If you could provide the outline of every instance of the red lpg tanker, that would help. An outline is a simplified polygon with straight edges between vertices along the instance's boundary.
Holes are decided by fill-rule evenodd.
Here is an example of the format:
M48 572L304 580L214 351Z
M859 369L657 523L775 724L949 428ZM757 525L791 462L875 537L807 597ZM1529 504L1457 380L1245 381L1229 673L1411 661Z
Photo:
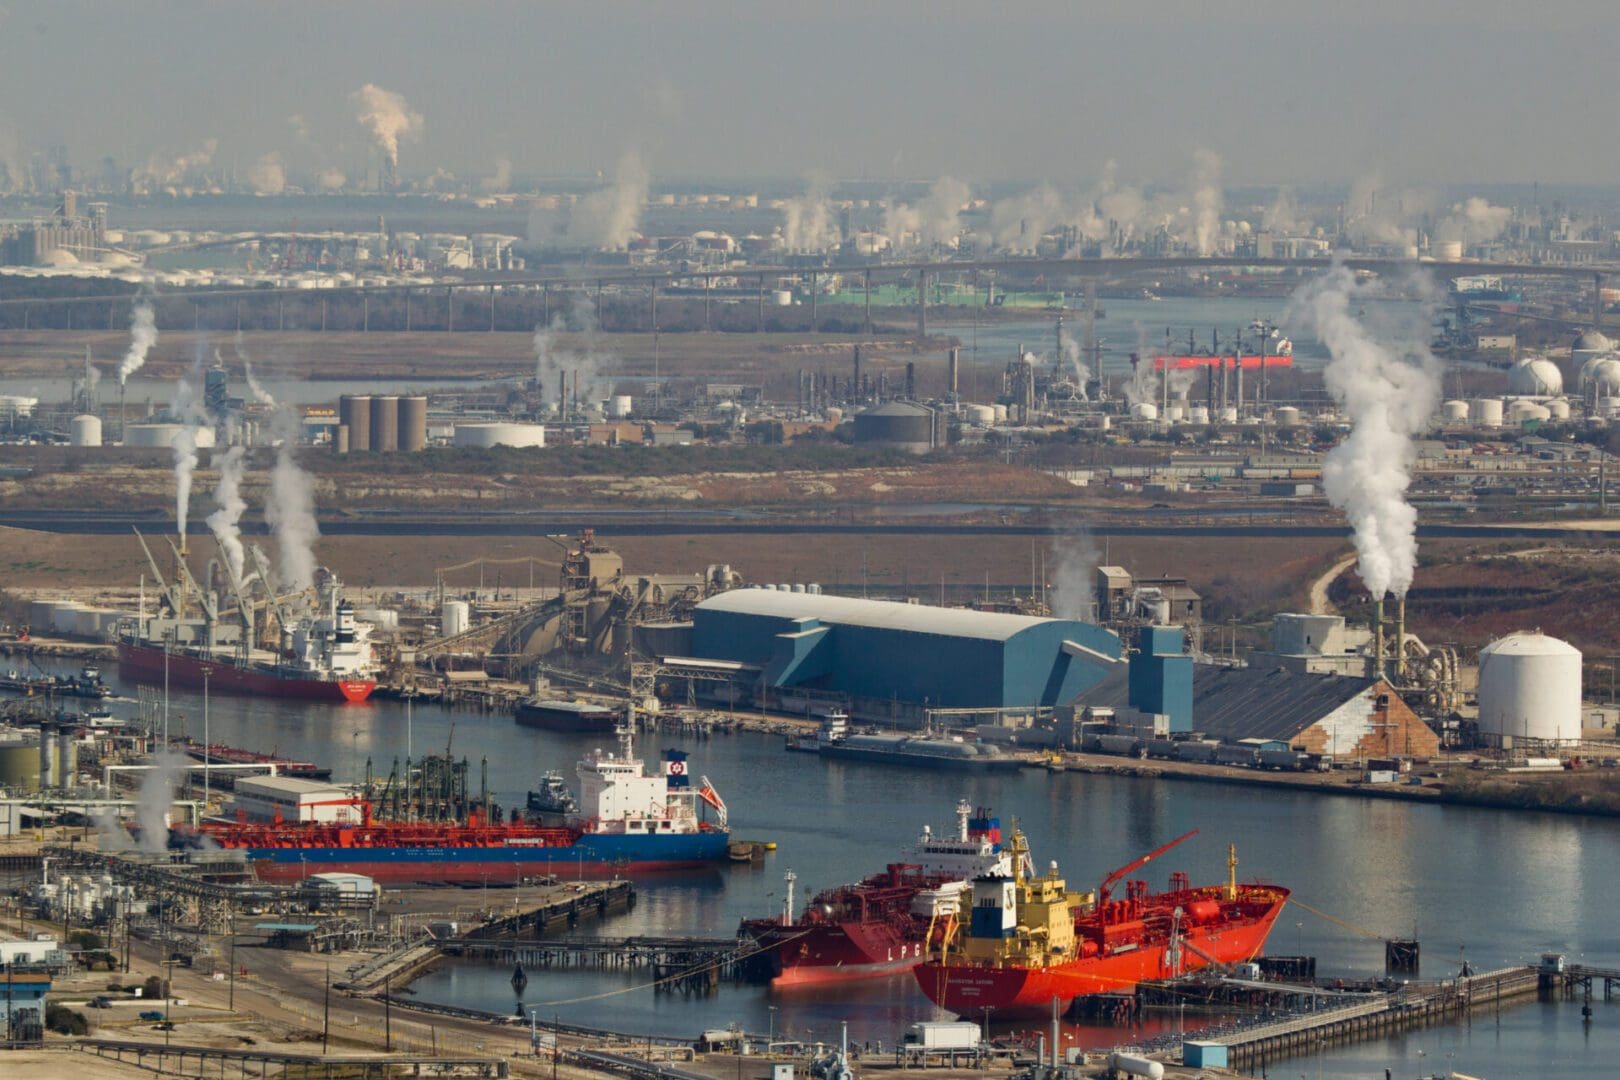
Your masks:
M819 985L906 974L941 943L941 934L954 923L972 879L987 873L1007 874L1012 869L1002 845L999 821L986 809L975 810L964 800L958 803L955 834L935 836L926 825L913 848L886 869L859 882L822 890L794 917L794 875L788 871L786 899L780 916L743 920L738 934L752 940L759 949L752 959L776 988Z
M972 915L965 934L956 934L939 955L914 969L922 990L934 1003L959 1015L973 1016L991 1008L999 1019L1046 1016L1056 998L1065 1010L1078 996L1128 990L1143 980L1169 978L1201 967L1247 961L1259 955L1290 893L1278 885L1237 883L1235 853L1229 853L1229 875L1226 884L1194 887L1183 872L1172 873L1167 891L1151 894L1145 881L1126 878L1196 833L1196 829L1108 876L1095 894L1069 893L1054 864L1047 875L1035 878L1028 869L1028 846L1015 828L1011 845L1012 873L983 875L973 880ZM1123 880L1126 896L1115 900L1110 893Z

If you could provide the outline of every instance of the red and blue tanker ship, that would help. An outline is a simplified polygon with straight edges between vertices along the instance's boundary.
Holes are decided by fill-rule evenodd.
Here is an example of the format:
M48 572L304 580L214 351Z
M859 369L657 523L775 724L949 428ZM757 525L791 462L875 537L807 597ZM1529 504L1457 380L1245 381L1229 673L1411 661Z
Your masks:
M727 861L730 835L725 804L705 776L696 789L690 784L684 752L666 751L664 775L646 776L644 763L635 756L628 724L619 730L620 750L616 755L598 750L580 762L578 773L585 816L554 827L526 821L495 825L476 813L464 822L409 822L373 820L369 803L357 798L347 801L355 820L334 822L204 823L201 832L224 848L243 850L263 881L295 881L320 872L347 872L395 882L504 883L550 874L614 871L628 873L689 869Z

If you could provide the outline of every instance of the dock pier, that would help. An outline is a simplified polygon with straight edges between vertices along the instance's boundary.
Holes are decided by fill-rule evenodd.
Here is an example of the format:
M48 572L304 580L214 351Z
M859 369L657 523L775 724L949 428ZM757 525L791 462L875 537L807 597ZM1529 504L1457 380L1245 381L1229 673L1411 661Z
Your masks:
M521 964L526 970L570 970L647 971L660 991L705 994L714 992L723 980L740 981L746 976L741 963L751 949L751 944L732 939L638 937L565 941L521 941L468 937L436 943L443 951L505 965Z
M1211 1041L1226 1046L1228 1067L1235 1070L1264 1070L1275 1061L1315 1050L1318 1046L1344 1044L1455 1020L1479 1008L1537 994L1548 977L1540 968L1512 967L1403 990L1363 1002L1323 1010L1304 1017L1243 1030Z

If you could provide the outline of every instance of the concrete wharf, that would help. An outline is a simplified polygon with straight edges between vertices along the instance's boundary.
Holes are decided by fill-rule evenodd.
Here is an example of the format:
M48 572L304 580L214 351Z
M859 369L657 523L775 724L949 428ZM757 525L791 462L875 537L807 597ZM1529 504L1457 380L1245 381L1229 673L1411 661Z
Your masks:
M1413 986L1360 1003L1326 1009L1295 1019L1246 1029L1211 1041L1226 1045L1228 1068L1253 1071L1285 1058L1315 1050L1318 1046L1347 1043L1453 1020L1482 1007L1536 994L1542 985L1543 973L1537 967L1510 967L1438 983Z
M564 941L519 941L466 937L437 943L443 950L494 962L522 964L525 968L551 970L647 970L659 990L707 993L717 989L721 980L741 980L745 975L741 963L757 946L737 939L716 939L661 937L637 937Z
M322 1078L326 1080L358 1078L383 1080L404 1075L453 1075L504 1078L510 1076L508 1062L501 1058L428 1056L388 1054L306 1054L107 1039L84 1039L75 1044L81 1050L163 1074L182 1076L227 1075L226 1068L238 1077Z

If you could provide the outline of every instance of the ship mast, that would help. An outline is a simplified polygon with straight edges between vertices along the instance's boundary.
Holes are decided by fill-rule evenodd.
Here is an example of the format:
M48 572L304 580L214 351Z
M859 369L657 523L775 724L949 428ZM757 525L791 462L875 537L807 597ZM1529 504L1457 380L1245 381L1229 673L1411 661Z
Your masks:
M969 838L969 821L972 811L970 803L965 799L960 799L956 808L959 826L959 841L966 843Z

